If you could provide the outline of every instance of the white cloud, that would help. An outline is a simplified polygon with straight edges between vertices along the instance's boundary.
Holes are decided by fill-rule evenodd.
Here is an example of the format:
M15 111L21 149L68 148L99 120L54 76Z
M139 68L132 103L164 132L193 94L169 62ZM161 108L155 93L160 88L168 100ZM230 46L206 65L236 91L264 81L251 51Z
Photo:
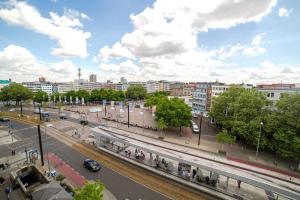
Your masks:
M75 16L71 14L60 16L56 13L50 12L50 18L42 17L37 9L26 2L21 1L19 2L10 2L1 7L0 8L0 18L8 24L10 25L19 26L23 27L27 29L47 36L51 39L56 40L58 47L52 49L52 54L58 56L65 57L74 56L78 56L83 58L88 55L87 50L87 40L91 35L91 34L80 29L82 25L79 19L74 17Z
M291 11L289 11L285 8L282 8L278 9L278 15L281 17L285 17L289 16L290 12Z
M134 26L133 31L125 34L116 44L111 47L105 47L100 50L100 54L94 60L100 62L100 70L103 61L115 63L116 58L130 58L131 53L135 58L136 65L140 67L141 76L135 77L143 80L152 79L166 79L173 80L194 81L216 79L208 75L214 70L223 70L229 67L237 68L236 63L226 63L223 61L237 55L243 55L252 56L264 53L266 51L262 44L262 34L253 39L252 44L237 44L223 47L216 50L207 52L197 40L199 33L208 31L212 29L225 29L245 23L254 22L258 22L271 11L272 7L276 5L276 0L254 0L250 1L244 0L213 0L209 1L191 0L182 1L164 0L157 0L152 6L145 9L140 13L136 14L131 14L130 18ZM127 50L125 56L120 53L116 53L115 45L119 45ZM223 74L215 71L214 75ZM105 66L112 67L116 67L107 65Z
M76 75L77 69L75 65L71 61L67 60L57 63L45 63L38 60L36 58L32 53L25 48L19 46L13 45L9 45L3 49L0 53L0 78L5 79L12 78L13 81L21 82L22 81L36 81L39 76L44 76L47 80L54 81L68 81L73 80Z
M111 59L116 58L124 58L135 59L135 57L128 49L123 47L119 42L117 42L110 48L107 46L106 46L99 50L99 52L98 56L94 59L95 61L99 60L108 61Z

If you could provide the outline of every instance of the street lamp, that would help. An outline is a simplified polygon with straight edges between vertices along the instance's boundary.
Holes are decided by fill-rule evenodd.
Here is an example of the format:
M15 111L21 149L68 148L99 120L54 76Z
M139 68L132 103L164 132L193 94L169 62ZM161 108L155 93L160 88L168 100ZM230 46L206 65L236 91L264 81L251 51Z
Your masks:
M256 154L256 158L258 156L258 152L260 143L260 139L262 130L263 122L260 122L260 127L259 136L258 140Z
M49 128L54 126L51 124L47 124L45 127L45 134L46 140L45 138L46 143L45 144L47 145L47 131L46 133L47 127ZM50 165L48 153L50 151L47 149L47 155L46 153L47 158L48 170L50 173ZM47 146L45 147L47 148Z
M201 133L202 129L202 120L203 116L201 112L200 117L199 121L200 119L199 124L199 135L198 142L198 146L200 146Z

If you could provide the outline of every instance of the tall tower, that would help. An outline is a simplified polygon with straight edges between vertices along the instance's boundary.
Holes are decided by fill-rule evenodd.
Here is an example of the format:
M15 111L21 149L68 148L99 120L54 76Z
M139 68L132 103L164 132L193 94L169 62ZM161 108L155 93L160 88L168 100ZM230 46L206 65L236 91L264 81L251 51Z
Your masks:
M79 80L78 80L80 84L81 72L81 68L79 66L78 71L78 76Z

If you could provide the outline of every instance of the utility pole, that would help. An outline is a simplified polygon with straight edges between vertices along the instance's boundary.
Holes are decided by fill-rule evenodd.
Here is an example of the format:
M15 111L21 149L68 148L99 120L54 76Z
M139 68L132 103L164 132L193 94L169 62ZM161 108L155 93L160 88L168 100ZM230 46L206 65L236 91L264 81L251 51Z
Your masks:
M130 115L129 102L128 103L128 129L130 125Z
M41 109L40 105L39 107L39 112L40 120L42 120Z
M44 165L44 161L43 152L42 141L41 136L40 125L37 125L38 131L38 135L39 143L41 158L41 163L43 167Z
M20 106L21 110L20 108L21 113L21 117L23 117L23 113L22 104L22 100L20 100Z
M202 129L202 117L203 119L202 113L200 117L199 130L199 134L198 143L198 147L200 144L200 140Z

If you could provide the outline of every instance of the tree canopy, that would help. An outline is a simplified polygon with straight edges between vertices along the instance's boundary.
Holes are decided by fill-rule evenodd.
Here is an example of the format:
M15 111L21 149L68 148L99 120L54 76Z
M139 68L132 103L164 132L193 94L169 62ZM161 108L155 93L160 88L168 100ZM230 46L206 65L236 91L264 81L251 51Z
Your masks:
M167 126L180 127L185 126L189 126L191 118L191 110L189 106L181 99L175 98L170 99L166 98L160 98L160 99L157 104L156 111L156 117L158 122L161 119L165 122Z
M126 97L131 100L140 100L145 98L147 94L147 93L144 87L142 86L136 85L138 86L131 86L127 89L126 93Z
M23 85L16 83L11 83L10 85L6 86L5 87L1 89L1 94L0 96L1 100L6 101L11 100L16 101L16 105L17 104L22 100L27 100L32 98L33 94L31 90L26 87L23 86Z
M76 190L75 193L74 200L103 200L104 191L105 187L98 179L96 182L86 182L83 188Z
M230 136L236 137L237 140L244 142L255 147L257 143L260 131L260 123L263 122L260 140L260 148L265 149L269 149L277 153L278 156L300 160L300 94L289 94L283 95L273 108L271 102L266 99L265 95L253 89L252 90L248 90L238 87L232 87L227 91L213 99L210 115L220 127L225 128Z
M44 101L48 101L48 94L46 92L40 90L36 92L35 91L33 98L34 101L40 103L42 103Z

